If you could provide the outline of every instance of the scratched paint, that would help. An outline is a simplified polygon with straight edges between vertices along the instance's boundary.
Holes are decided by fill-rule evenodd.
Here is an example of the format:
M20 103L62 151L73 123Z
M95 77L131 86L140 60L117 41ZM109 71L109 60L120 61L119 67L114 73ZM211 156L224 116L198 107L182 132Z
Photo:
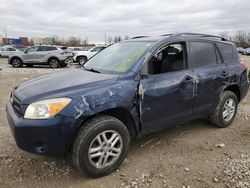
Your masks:
M88 93L84 94L81 96L81 100L75 105L75 112L74 117L77 119L82 116L89 116L93 114L97 113L106 109L110 109L124 106L132 108L133 104L133 98L135 97L136 91L137 89L136 84L130 85L125 81L113 86L109 88L101 89L99 91L95 91Z

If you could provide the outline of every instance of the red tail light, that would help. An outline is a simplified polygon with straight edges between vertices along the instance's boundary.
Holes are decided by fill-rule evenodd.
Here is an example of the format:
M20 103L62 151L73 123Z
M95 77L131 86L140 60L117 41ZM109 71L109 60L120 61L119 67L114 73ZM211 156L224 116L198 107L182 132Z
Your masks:
M245 69L248 69L249 65L245 63L245 62L241 60L240 62L241 66Z

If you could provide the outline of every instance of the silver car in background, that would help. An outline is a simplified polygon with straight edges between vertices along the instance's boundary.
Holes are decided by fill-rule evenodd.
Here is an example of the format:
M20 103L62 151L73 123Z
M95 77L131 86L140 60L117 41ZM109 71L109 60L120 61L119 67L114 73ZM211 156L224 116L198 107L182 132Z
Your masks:
M21 67L24 65L30 67L34 65L48 65L52 68L54 68L65 67L68 63L72 61L72 53L67 51L63 50L56 46L52 46L40 45L38 46L33 46L29 48L28 48L23 52L20 51L9 56L9 60L8 61L13 67L18 68L16 67Z
M17 52L21 52L21 51L15 48L7 46L3 47L1 47L0 52L0 56L3 57L7 57Z

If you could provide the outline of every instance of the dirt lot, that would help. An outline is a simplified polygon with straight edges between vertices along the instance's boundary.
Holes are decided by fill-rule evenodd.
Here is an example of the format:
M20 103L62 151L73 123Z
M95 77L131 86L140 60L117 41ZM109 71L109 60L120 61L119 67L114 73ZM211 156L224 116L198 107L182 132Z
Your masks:
M14 141L7 123L5 111L5 105L9 99L10 91L19 83L37 76L59 70L54 70L47 68L27 68L15 69L7 65L6 59L0 59L0 187L62 187L106 187L110 188L115 187L177 187L181 188L198 187L200 188L205 187L250 187L250 92L240 105L237 116L232 126L224 129L217 128L205 121L200 120L191 122L181 126L171 128L156 134L152 134L139 140L133 141L127 158L119 170L109 176L97 179L91 179L81 175L71 166L69 157L58 159L34 155L18 149ZM250 65L250 57L243 56L242 58Z

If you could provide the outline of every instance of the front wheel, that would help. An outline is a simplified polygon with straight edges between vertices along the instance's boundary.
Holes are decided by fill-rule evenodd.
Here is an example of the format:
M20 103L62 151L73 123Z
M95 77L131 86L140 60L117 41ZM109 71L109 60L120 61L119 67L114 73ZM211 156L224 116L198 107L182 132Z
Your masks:
M122 122L115 118L111 116L100 116L92 119L82 126L74 142L73 147L72 157L74 164L79 171L93 177L98 177L110 174L114 171L121 165L127 154L129 146L130 140L129 132L126 127Z
M13 58L11 61L11 63L14 68L18 68L23 66L23 62L22 61L20 58Z
M233 92L229 91L224 91L221 95L219 104L218 104L216 108L212 113L210 117L210 121L215 125L223 128L229 126L233 121L235 117L237 110L238 104L238 100L236 96Z
M81 65L82 65L86 63L87 62L87 58L83 56L79 56L81 57L77 57L77 59L76 59L80 66Z

